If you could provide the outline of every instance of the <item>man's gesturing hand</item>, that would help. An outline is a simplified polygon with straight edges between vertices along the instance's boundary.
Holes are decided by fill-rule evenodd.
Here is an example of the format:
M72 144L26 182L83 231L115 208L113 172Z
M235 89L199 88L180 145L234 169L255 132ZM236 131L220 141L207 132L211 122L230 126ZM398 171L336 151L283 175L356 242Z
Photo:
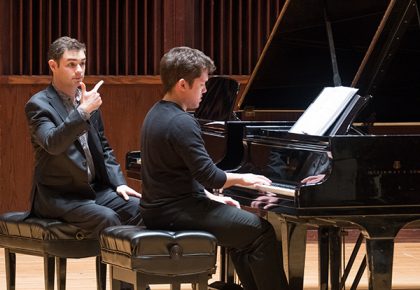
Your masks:
M101 106L102 102L102 100L99 93L97 92L102 84L103 84L103 80L100 80L91 91L86 92L86 85L82 82L80 83L82 94L80 102L80 107L86 112L90 114L91 113L96 110Z

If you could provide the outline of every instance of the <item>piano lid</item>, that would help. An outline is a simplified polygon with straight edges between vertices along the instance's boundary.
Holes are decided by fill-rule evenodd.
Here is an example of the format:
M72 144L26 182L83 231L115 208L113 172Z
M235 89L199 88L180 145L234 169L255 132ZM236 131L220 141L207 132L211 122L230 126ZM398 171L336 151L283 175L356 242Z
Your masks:
M364 112L362 121L379 122L410 122L420 121L419 107L420 107L420 31L418 9L415 0L291 0L286 1L247 85L238 103L240 109L250 108L265 110L273 109L292 110L305 110L321 91L324 87L340 85L357 87L361 95L373 94L373 99Z

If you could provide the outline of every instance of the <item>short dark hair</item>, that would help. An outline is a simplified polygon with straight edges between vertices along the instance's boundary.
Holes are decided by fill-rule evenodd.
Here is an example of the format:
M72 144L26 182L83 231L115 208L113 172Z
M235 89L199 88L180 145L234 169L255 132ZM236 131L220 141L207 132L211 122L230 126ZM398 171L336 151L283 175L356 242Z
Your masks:
M86 48L85 44L80 42L76 39L65 36L64 36L55 40L50 46L48 52L48 60L52 59L56 61L58 63L60 59L63 55L66 50L82 50L86 53Z
M190 86L191 86L196 78L200 77L203 71L207 70L210 75L216 68L212 59L204 54L202 51L188 47L176 47L173 48L163 56L160 62L160 75L163 86L164 94L171 90L178 80L182 78L186 80Z

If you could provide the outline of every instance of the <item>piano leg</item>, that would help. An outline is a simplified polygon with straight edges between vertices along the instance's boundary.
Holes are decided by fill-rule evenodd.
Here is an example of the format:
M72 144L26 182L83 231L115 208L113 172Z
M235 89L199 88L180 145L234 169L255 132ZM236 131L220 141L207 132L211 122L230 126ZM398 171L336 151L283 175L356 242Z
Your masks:
M366 246L367 258L368 270L369 286L369 290L392 290L392 270L393 264L394 242L394 238L384 239L378 239L366 238Z
M328 290L329 264L329 259L325 257L329 257L329 228L327 227L320 226L318 229L318 252L319 256L318 260L319 278L319 282L320 290Z
M394 216L390 215L388 216L380 216L381 222L378 223L377 219L368 219L361 217L352 217L348 219L363 227L362 234L364 235L366 242L366 253L368 269L368 276L369 290L392 290L392 275L394 248L394 241L400 229L412 221L418 220L418 215L404 215Z
M335 227L329 227L329 237L330 251L329 255L330 265L330 275L331 289L339 289L342 271L342 266L341 261L342 251L341 244L342 240L341 233L341 228Z
M306 249L307 227L305 224L294 223L292 222L284 221L281 226L281 227L283 258L286 275L288 277L289 285L289 289L303 289L303 282L305 262Z
M340 285L341 271L341 228L328 226L320 226L318 229L318 235L319 273L319 284L321 290L329 290L329 284L331 284L331 289L339 289Z

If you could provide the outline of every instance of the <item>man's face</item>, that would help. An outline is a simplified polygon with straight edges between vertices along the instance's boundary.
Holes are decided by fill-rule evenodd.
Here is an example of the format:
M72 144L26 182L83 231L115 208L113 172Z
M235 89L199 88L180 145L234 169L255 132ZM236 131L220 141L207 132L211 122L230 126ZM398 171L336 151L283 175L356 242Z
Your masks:
M187 104L187 108L191 109L195 109L198 108L200 103L202 99L202 95L207 91L206 87L206 83L208 79L208 73L207 71L203 71L200 77L195 79L194 80L192 85L190 86L186 81L186 85L185 98Z
M53 73L54 81L56 85L67 87L78 87L81 81L83 81L85 70L86 58L85 54L83 50L66 50L63 54L61 58L58 62L51 60L49 62L50 67Z

